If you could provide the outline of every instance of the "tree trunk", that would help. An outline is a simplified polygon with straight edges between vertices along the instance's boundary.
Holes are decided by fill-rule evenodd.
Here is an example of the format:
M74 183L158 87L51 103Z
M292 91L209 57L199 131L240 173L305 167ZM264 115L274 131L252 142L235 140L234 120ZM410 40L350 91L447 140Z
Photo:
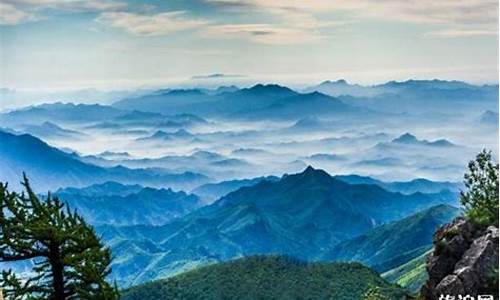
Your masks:
M64 283L64 274L63 276L64 267L61 256L59 245L51 244L50 246L49 261L51 265L52 271L53 282L54 294L54 300L65 300Z

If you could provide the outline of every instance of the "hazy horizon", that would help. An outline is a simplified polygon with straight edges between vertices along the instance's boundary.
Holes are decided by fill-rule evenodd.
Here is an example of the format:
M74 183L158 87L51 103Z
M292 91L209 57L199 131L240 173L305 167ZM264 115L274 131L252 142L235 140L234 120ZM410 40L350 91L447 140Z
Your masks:
M302 93L306 89L328 81L332 82L343 81L350 85L359 85L365 87L370 87L385 84L389 82L403 82L413 80L431 81L435 80L442 81L457 81L479 86L492 85L499 85L498 81L494 82L473 82L454 79L432 78L414 78L392 79L372 82L354 81L343 77L339 77L332 79L325 79L316 81L295 83L284 81L268 81L248 78L244 76L230 76L220 73L211 73L213 74L196 75L179 82L171 83L160 83L147 85L141 84L135 86L123 87L70 87L55 89L46 88L42 89L11 89L7 87L0 87L0 111L7 111L24 107L57 102L67 103L100 104L110 104L125 97L149 93L156 90L165 89L201 89L214 90L220 87L230 86L234 86L238 88L249 88L258 84L275 84L288 87Z
M498 83L498 2L489 0L457 1L421 1L417 3L396 0L379 2L338 0L334 1L316 0L305 5L299 1L231 0L150 1L146 4L133 0L96 1L66 0L33 1L29 0L4 0L0 5L0 64L2 68L0 87L17 90L53 90L75 88L131 89L143 86L176 85L189 82L195 85L209 74L223 74L218 80L254 82L274 82L286 85L304 85L318 83L322 80L344 78L354 83L372 84L393 80L438 78L448 80L460 80L475 83Z

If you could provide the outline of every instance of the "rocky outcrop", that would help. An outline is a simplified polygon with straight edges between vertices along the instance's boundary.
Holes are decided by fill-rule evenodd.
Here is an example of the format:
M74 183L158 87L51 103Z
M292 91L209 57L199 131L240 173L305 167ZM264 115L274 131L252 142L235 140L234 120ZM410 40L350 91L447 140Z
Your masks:
M484 230L479 228L463 217L459 217L452 222L439 228L434 235L434 251L427 257L427 270L429 278L421 291L421 298L430 300L439 299L441 295L448 295L457 297L468 295L475 297L479 295L491 294L497 297L498 293L498 287L491 288L496 276L498 276L498 267L499 245L499 229L491 226Z

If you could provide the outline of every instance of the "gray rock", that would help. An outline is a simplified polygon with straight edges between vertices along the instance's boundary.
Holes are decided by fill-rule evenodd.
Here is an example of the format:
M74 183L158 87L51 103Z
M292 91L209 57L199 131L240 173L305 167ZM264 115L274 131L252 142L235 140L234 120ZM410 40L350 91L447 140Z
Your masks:
M465 291L463 287L463 283L459 277L455 275L448 275L436 286L435 290L435 294L438 295L464 295Z
M437 230L434 236L434 240L435 250L427 257L427 268L429 279L423 287L421 291L422 298L431 300L438 299L440 295L451 295L456 297L459 295L468 295L475 296L487 292L484 290L487 283L494 274L494 270L498 266L499 246L499 230L495 227L490 227L485 230L481 230L475 226L468 220L464 218L457 218L451 223L443 226Z

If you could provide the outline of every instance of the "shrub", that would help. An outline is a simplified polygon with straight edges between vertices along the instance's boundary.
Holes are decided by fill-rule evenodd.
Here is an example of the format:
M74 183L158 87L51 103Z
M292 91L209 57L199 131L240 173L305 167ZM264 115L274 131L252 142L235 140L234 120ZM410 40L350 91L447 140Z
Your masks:
M469 171L464 176L464 183L466 187L466 191L461 191L460 200L465 210L466 215L477 225L481 227L485 227L492 225L498 227L499 219L498 213L499 189L499 183L498 179L499 167L498 163L494 163L492 159L491 151L484 150L478 154L475 160L469 162L468 167Z

